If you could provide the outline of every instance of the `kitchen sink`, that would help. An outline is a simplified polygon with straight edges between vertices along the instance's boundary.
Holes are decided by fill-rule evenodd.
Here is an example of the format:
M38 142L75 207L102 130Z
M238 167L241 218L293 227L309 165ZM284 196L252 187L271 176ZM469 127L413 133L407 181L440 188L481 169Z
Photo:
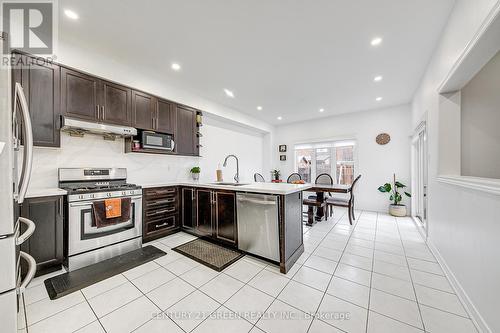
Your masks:
M237 186L250 185L247 183L241 183L225 182L218 182L214 183L211 184L217 185L232 186Z

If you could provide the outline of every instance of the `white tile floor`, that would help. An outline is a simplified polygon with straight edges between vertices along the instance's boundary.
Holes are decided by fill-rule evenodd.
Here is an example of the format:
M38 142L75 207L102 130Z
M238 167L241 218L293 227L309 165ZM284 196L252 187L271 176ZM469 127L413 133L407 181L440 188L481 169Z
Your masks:
M214 271L174 252L170 248L194 239L191 235L180 233L150 243L168 252L166 256L54 301L49 300L43 284L44 277L37 278L32 283L25 296L29 332L216 332L288 333L355 332L477 332L471 320L411 220L407 218L396 219L387 215L368 212L359 212L355 227L349 225L344 211L336 210L336 217L304 230L305 253L287 275L280 274L278 268L265 262L246 256L220 273Z

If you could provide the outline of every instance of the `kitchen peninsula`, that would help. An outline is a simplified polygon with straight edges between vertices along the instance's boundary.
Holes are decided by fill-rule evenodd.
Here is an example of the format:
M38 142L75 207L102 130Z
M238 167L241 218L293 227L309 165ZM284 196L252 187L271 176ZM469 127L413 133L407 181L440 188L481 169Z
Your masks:
M302 217L302 192L310 188L311 184L237 183L170 182L168 183L140 184L144 192L144 221L143 238L146 242L181 230L243 251L279 264L281 273L287 273L304 251Z

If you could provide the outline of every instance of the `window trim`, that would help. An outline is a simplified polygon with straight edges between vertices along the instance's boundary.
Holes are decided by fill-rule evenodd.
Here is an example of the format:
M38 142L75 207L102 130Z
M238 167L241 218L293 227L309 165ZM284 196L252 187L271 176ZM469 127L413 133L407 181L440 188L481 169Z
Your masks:
M358 157L359 145L357 138L354 136L346 136L344 137L340 137L329 139L322 139L312 140L305 142L298 142L293 145L294 162L293 163L293 172L298 172L297 155L297 150L304 149L310 149L314 150L319 148L327 148L331 150L333 148L352 145L354 146L353 158L352 162L354 166L355 173L354 178L358 174L359 166L359 161ZM335 171L334 183L338 182L337 176L338 177L336 169L337 164L336 155L330 152L332 160L330 164L330 176ZM315 177L317 177L316 172L316 153L311 158L311 182L314 182ZM348 145L338 145L336 147L334 143L338 143L341 142L351 143ZM331 144L331 146L325 147L321 147L322 144L327 145ZM316 144L319 147L315 147Z

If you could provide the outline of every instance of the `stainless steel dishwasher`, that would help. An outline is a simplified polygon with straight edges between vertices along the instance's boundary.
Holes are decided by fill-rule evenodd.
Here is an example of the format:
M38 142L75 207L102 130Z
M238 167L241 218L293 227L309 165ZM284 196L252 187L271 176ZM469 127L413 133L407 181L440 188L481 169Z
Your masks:
M279 250L278 204L278 196L272 195L259 194L237 193L237 215L238 237L238 248L249 253L253 254L278 262L280 261Z

